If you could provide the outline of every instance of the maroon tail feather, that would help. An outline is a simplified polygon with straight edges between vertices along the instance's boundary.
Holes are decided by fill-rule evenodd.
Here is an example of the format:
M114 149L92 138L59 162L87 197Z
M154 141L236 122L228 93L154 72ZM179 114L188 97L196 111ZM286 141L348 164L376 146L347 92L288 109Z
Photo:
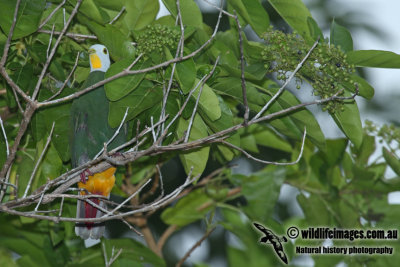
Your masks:
M86 202L85 203L85 218L96 218L96 216L98 209L90 204ZM88 199L97 205L101 204L100 203L100 200L97 198L90 198ZM89 230L92 228L94 223L92 222L85 222L86 225Z

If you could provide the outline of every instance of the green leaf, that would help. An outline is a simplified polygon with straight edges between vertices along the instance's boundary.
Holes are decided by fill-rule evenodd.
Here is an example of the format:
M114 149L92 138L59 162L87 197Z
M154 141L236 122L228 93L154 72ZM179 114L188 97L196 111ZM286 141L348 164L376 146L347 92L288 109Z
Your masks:
M15 267L17 267L18 266L16 262L13 259L11 252L7 251L7 250L0 247L0 266Z
M332 167L337 164L341 161L344 155L348 142L349 141L345 138L341 138L337 139L330 139L326 141L327 145L327 147L326 151L322 156L325 160L329 167Z
M174 74L174 76L177 80L183 93L186 94L194 87L196 80L196 66L194 60L191 58L181 62L176 63L176 68ZM170 60L174 58L168 48L165 47L164 50L167 60Z
M331 115L334 120L338 126L342 131L350 140L354 144L356 148L360 148L363 138L363 131L359 111L356 103L348 103L343 105L343 111L338 111Z
M294 150L293 149L289 143L284 139L280 136L275 133L274 131L267 127L262 125L255 125L254 129L255 128L252 132L257 144L290 153Z
M397 175L400 175L400 162L397 156L388 150L387 148L383 147L382 149L382 153L387 163L391 168Z
M124 19L127 26L131 31L136 30L140 30L154 21L159 10L159 4L158 0L142 0L140 1L126 1L125 5L127 14Z
M250 134L251 135L242 136L240 140L240 147L247 151L256 153L260 153L259 152L257 145L256 140L254 136Z
M192 177L201 174L204 170L206 166L208 160L210 148L207 146L200 149L192 150L190 152L182 153L179 155L182 163L184 167L186 174L188 174L193 166ZM189 142L203 138L209 135L207 133L207 128L204 122L197 113L194 118L189 137ZM189 124L189 120L181 118L178 125L177 132L177 137L182 138L188 128Z
M347 53L347 59L349 63L361 67L389 68L400 68L400 55L389 51L375 50L358 50L356 51L351 51Z
M200 208L207 203L213 203L213 200L205 193L203 189L199 189L192 192L181 199L172 207L167 208L161 215L161 219L167 224L171 225L184 226L198 220L200 220L212 209L214 205L209 205L207 208L201 209Z
M86 0L84 1L83 1L79 9L79 13L90 19L92 21L94 21L100 24L104 24L110 21L110 18L106 11L99 5L94 1L96 0Z
M128 121L134 118L139 114L145 110L150 108L159 103L161 103L163 95L162 92L162 88L153 85L153 83L147 80L143 80L137 88L121 99L117 101L110 102L109 107L110 107L108 120L111 127L115 127L119 126L128 107L130 107L125 121Z
M213 122L221 117L221 109L219 105L219 101L216 94L214 92L212 88L211 88L206 84L204 84L203 87L199 102L199 107ZM200 85L191 96L194 98L195 101L197 99L200 92ZM200 80L196 78L195 82L196 86L200 81Z
M134 48L129 40L116 26L108 24L104 26L101 25L82 17L80 20L84 24L98 37L99 42L107 47L110 53L111 58L116 61L123 59L132 58L134 54Z
M113 1L107 0L95 0L97 5L101 6L101 7L116 11L120 11L124 5L126 1L127 0L111 0Z
M299 33L306 41L311 42L316 41L313 39L308 26L308 18L313 16L311 14L305 5L302 0L267 0L280 15L289 25L291 27Z
M281 187L285 178L285 172L284 168L271 167L266 168L262 171L254 174L248 177L243 175L234 175L231 179L232 183L238 186L241 186L243 195L246 199L247 205L243 207L243 210L251 220L266 221L272 216L275 205L278 199Z
M15 28L13 35L13 40L18 39L31 34L36 31L39 25L42 13L46 5L46 0L22 0L19 7L17 20ZM16 0L1 0L0 17L0 26L4 32L8 35L13 19L16 4Z
M146 246L139 242L135 240L126 238L122 239L103 239L103 245L104 243L108 256L112 255L112 251L117 251L122 248L122 252L115 262L115 266L161 266L159 267L166 266L166 264L163 259L158 256L151 250ZM93 266L90 260L84 266ZM139 263L141 265L135 265Z
M210 132L215 133L226 129L233 126L233 115L227 104L224 101L219 95L216 95L219 101L219 106L221 109L221 115L219 119L213 121L207 116L202 116L203 119L211 131ZM226 160L232 160L234 156L234 152L229 148L223 145L216 145L221 152ZM238 146L240 145L240 138L238 134L234 133L229 138L225 139L228 142Z
M352 80L358 84L358 88L359 90L358 95L359 95L369 100L374 96L374 88L363 78L357 75L353 74L351 76L351 80ZM347 82L343 82L343 84L348 91L355 93L355 89L354 83Z
M321 202L321 197L314 194L311 194L308 198L303 195L304 194L298 194L297 199L304 213L308 223L311 225L330 225L331 217L326 205L327 204L322 201Z
M265 32L266 32L269 26L269 18L268 14L264 8L258 0L244 0L245 4L240 0L232 0L228 3L238 12L241 17L245 19L246 23L250 24L250 25L260 38Z
M182 19L184 26L192 26L198 28L202 28L203 26L203 21L201 12L195 1L191 0L180 0L180 4ZM170 13L176 18L177 14L177 11L176 0L162 0L162 1Z
M325 149L325 137L320 127L318 122L313 115L307 108L303 108L305 109L295 112L289 116L298 128L303 133L305 128L307 131L307 137L316 145L321 149ZM295 106L300 104L300 102L293 94L288 91L284 91L278 99L278 103L284 108L290 108L291 106ZM277 88L269 88L271 89L278 90Z
M356 162L362 166L366 166L368 165L368 161L370 157L374 152L376 148L375 143L375 137L373 136L367 135L365 134L363 138L362 144L359 150L358 152L357 150L357 155Z
M120 99L125 96L138 87L145 75L145 73L140 73L142 74L129 75L116 79L104 85L106 93L108 99L112 101L116 101ZM115 63L111 65L111 66L105 75L105 78L108 78L119 73L128 67L134 60L134 58L126 58ZM143 62L139 62L130 70L137 70L145 68L151 65L150 61L145 61Z
M64 162L69 161L70 157L69 139L68 137L70 129L70 114L71 102L66 102L66 103L59 105L47 107L42 109L35 113L32 120L32 126L33 136L36 141L47 138L54 121L55 126L52 138L51 140L55 147L60 157ZM41 90L39 94L39 100L42 101L49 98L52 94L49 90ZM72 89L66 88L60 95L60 97L66 96L72 93Z
M344 52L348 52L353 50L353 41L350 32L344 27L338 24L333 20L330 31L330 43L340 47Z
M311 17L307 17L307 23L309 28L310 34L313 40L317 40L319 37L321 40L324 39L324 36L321 29L319 27L315 20Z

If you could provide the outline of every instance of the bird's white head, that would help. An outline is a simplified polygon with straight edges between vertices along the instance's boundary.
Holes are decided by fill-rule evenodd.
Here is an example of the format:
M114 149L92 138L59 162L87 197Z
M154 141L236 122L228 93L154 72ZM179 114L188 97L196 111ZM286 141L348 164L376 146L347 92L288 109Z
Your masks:
M110 66L110 59L109 55L108 50L104 45L99 44L95 44L90 47L88 51L89 53L89 60L90 62L91 72L95 71L99 71L106 72Z

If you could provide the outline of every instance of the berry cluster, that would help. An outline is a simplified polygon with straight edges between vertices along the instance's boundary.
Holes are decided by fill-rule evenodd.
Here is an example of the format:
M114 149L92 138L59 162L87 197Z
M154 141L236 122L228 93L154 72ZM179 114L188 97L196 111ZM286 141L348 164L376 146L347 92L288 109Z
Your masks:
M364 128L368 134L375 135L379 137L380 138L379 142L381 143L384 142L388 144L388 145L397 143L397 148L400 148L400 128L399 128L392 124L389 125L385 124L381 127L376 126L372 121L366 120L365 122L365 126Z
M136 39L137 43L137 50L139 54L144 53L144 59L148 58L152 53L163 54L164 46L172 50L176 50L177 45L180 37L180 31L176 28L163 25L155 24L157 25L148 25L145 30L139 33Z
M301 83L305 80L311 84L314 90L314 94L323 98L328 98L344 88L344 84L353 86L354 82L351 79L351 75L354 71L354 66L349 64L346 60L346 55L340 48L332 44L328 44L322 40L312 52L299 71L295 74L296 86L299 90ZM271 29L263 36L267 44L261 54L261 56L269 73L277 73L277 79L285 81L289 77L288 72L294 70L311 48L302 37L295 33L286 34L280 31ZM342 107L342 102L328 102L323 109L333 112Z

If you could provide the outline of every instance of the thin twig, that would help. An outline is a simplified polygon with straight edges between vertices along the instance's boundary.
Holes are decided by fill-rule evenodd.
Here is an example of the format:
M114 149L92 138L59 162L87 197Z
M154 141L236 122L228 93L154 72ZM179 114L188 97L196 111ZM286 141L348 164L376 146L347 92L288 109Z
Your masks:
M61 217L62 215L64 201L64 197L63 196L61 200L60 207L58 217Z
M249 116L249 109L247 97L247 92L245 78L245 63L244 58L243 43L242 30L236 11L234 11L236 24L238 28L239 40L240 53L241 69L241 82L243 99L243 103L245 110L244 116L244 120L245 126L248 122Z
M113 135L107 142L103 148L99 151L93 159L95 159L99 157L103 152L104 150L105 152L105 147L107 147L116 137L120 132L120 131L124 124L127 116L128 115L129 107L127 107L125 113L121 122L119 126Z
M176 264L176 267L180 267L185 262L187 258L189 258L191 254L195 249L201 245L204 240L208 238L211 233L217 228L215 227L206 232L201 239L194 244L185 254L183 258Z
M113 246L112 254L110 259L107 265L106 266L106 267L110 267L115 260L119 257L123 250L121 247L115 255L114 254L114 248Z
M108 265L107 252L106 251L105 244L103 241L102 246L102 248L104 257L105 265L107 267Z
M218 31L222 15L222 12L220 12L214 31L210 38L205 42L197 49L191 53L185 56L181 57L177 57L172 59L153 66L138 70L131 70L129 71L125 70L119 73L101 81L94 84L86 88L68 96L59 99L37 103L37 107L41 107L46 106L57 104L74 99L98 87L116 79L127 75L131 75L150 72L170 65L174 63L184 61L188 59L192 58L201 52L207 46L208 46L215 37Z
M179 21L181 32L181 37L180 52L180 56L183 57L184 45L184 26L183 24L181 11L180 4L180 0L176 0L177 10L177 18Z
M169 95L173 82L173 78L175 71L176 67L176 63L173 63L172 65L170 77L167 88L164 92L163 90L163 99L161 111L160 116L160 121L166 114L166 107ZM180 39L178 43L177 49L175 54L175 58L177 58L179 54L180 49L183 44L184 36L181 35ZM165 131L164 130L165 122L158 127L157 133ZM159 142L162 143L162 140Z
M37 212L40 205L43 199L45 193L48 189L48 183L47 183L43 191L41 198L40 197L39 201L36 206L34 210L36 212Z
M232 144L224 140L223 140L220 142L241 152L242 153L248 158L255 161L260 163L267 164L282 166L285 166L297 164L300 160L303 154L304 147L305 143L306 135L306 130L305 128L302 139L302 143L301 147L300 152L296 160L292 162L275 162L262 160L255 157L250 154L243 149Z
M109 24L113 24L122 14L125 10L126 9L125 6L123 6L119 13L109 22Z
M306 60L307 60L311 53L319 43L319 36L318 38L310 49L306 55L297 66L294 71L293 71L289 77L281 87L278 91L264 106L252 119L252 121L254 121L258 119L268 108L280 95L285 88L293 78L303 65Z
M159 165L160 164L156 164L156 167L159 174L160 187L161 191L160 196L164 196L164 188L163 177L161 171L161 169Z
M117 211L125 204L128 202L134 197L141 192L148 183L151 182L152 179L150 179L146 181L137 191L132 194L127 198L111 211L104 215L104 216L108 216L113 214Z
M50 57L49 56L49 50L50 50L53 37L55 26L55 24L53 24L52 29L49 40L48 47L46 51L46 58Z
M176 231L177 227L177 225L170 225L163 233L159 239L157 243L157 250L161 253L162 253L162 249L165 243L172 234Z
M39 25L38 30L41 30L45 25L54 15L61 7L65 4L66 0L63 0L49 15L49 16L44 19L42 23Z
M48 99L45 101L49 101L53 99L59 95L63 90L66 86L73 74L78 64L80 53L81 52L78 52L76 57L74 65L71 71L66 79L63 84L57 92L57 93L52 96Z
M195 105L193 109L191 117L189 121L188 127L186 131L186 134L184 140L185 143L188 142L191 130L192 125L196 114L198 105L199 103L203 88L204 88L204 83L202 83L202 85L200 87L199 92L196 99Z
M66 33L67 29L72 21L80 6L82 2L82 0L78 0L73 10L72 11L70 16L68 20L65 24L63 29L62 30L55 43L53 48L48 56L48 57L43 67L41 74L40 74L33 93L31 98L34 100L37 96L39 92L40 86L41 88L41 83L54 56L60 42L65 33Z
M143 53L139 54L139 56L128 66L129 67L125 69L128 71L131 70L131 69L140 59L143 55Z
M2 57L0 61L0 66L3 67L5 66L5 63L7 59L8 53L13 35L15 27L17 21L17 17L19 8L21 1L22 0L17 0L16 2L16 6L14 12L13 19L8 35L8 37L5 44L3 49L3 53Z
M37 161L35 165L30 178L28 182L27 186L23 195L23 197L24 199L27 195L32 183L33 179L40 164L40 163L44 156L50 143L52 135L54 130L55 122L53 122L51 130L48 137L45 145L42 151L40 156Z
M3 120L1 119L1 115L0 117L0 122L1 128L5 142L6 146L6 153L7 157L8 157L10 153L8 139L7 140L7 135L5 131L4 125L3 124Z
M222 6L223 4L223 0L221 0L221 6L218 6L211 2L207 0L202 0L213 7L224 14L225 15L229 16L230 17L235 18L235 15L228 12L224 10L223 10Z
M66 31L65 36L74 39L78 41L87 39L96 40L98 39L97 36L93 35L83 34L67 32ZM51 34L51 31L47 30L46 30L41 29L37 31L40 33ZM54 31L53 35L61 35L61 32L57 31Z
M186 135L184 141L185 143L188 142L191 129L196 113L197 109L201 96L202 91L207 80L212 76L219 61L219 56L218 56L212 69L208 75L205 78L200 87L199 92L197 96L194 108L192 112L192 113L187 130L186 131Z

